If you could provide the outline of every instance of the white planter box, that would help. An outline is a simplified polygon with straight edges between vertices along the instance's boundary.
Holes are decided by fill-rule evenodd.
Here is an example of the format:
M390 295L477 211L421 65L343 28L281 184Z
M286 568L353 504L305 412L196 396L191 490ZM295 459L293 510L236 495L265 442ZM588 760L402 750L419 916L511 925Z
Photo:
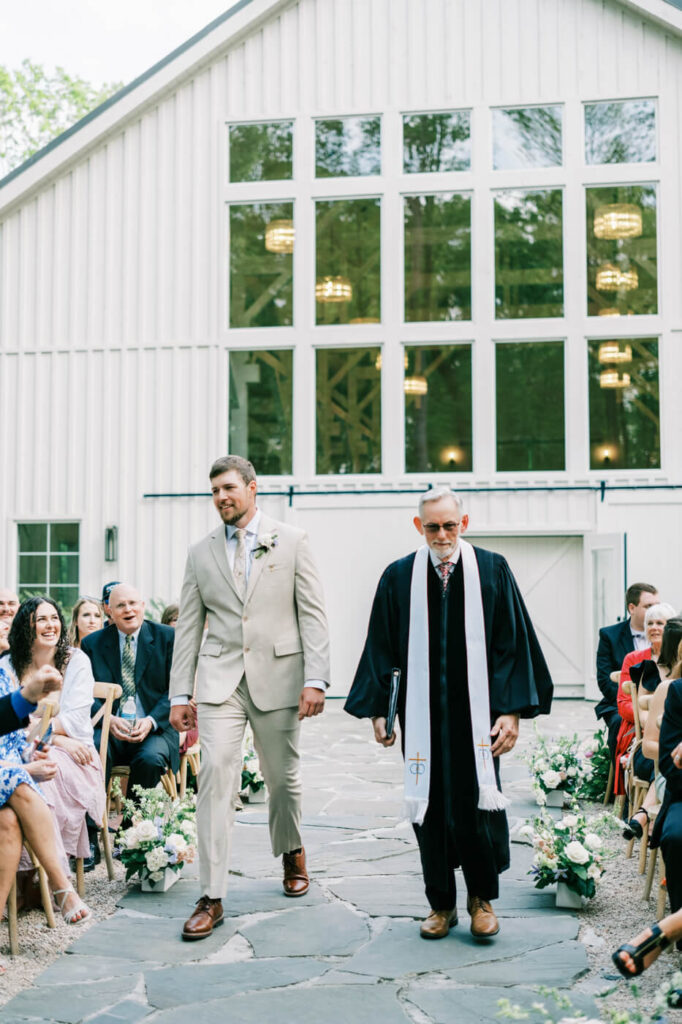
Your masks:
M560 908L577 909L582 909L583 904L581 895L570 889L566 883L561 881L557 882L556 899L556 906Z
M562 808L567 805L567 800L568 794L562 790L552 790L546 793L546 806Z
M266 787L262 786L259 790L255 791L249 787L247 790L247 798L250 803L265 803L267 799L267 794Z
M141 890L145 892L165 892L180 878L181 872L167 867L164 871L162 879L155 883L150 881L148 876L141 880Z

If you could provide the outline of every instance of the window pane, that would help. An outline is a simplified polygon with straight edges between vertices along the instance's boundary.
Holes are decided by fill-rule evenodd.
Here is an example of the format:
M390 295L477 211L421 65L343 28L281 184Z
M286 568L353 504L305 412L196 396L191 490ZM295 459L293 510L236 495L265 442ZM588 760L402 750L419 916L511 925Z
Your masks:
M507 169L558 166L562 165L562 106L535 107L493 110L493 169Z
M319 120L315 121L316 177L321 178L328 177L377 175L381 173L381 118L377 116L372 118L351 117L328 120Z
M407 472L463 472L472 470L472 394L471 371L472 361L470 345L452 345L448 346L406 347L405 394L405 467Z
M230 327L251 327L290 326L293 322L293 251L294 243L293 202L259 204L235 204L230 206Z
M448 113L403 115L403 173L419 173L461 171L469 169L471 160L470 111L456 111Z
M46 586L47 582L47 557L44 555L22 555L19 556L19 586Z
M559 317L563 315L563 249L562 226L562 190L532 191L514 191L499 192L495 199L495 248L496 270L495 289L496 319L516 318Z
M381 471L381 397L380 348L365 348L318 349L316 354L317 424L317 472L341 474L350 473L377 473Z
M563 470L565 466L564 375L563 342L544 343L501 343L496 346L496 410L497 432L497 471L530 471Z
M51 586L48 592L49 596L58 603L66 620L68 622L73 606L78 599L79 595L78 587L58 586Z
M264 124L236 125L229 125L229 177L232 182L292 179L293 121L283 121Z
M380 201L376 198L316 202L316 324L339 324L379 322L381 314L380 296Z
M43 523L18 524L18 543L19 551L30 551L39 552L47 550L47 524Z
M588 308L588 315L617 316L657 313L657 257L656 190L654 185L634 185L586 189Z
M459 194L439 194L441 195L405 197L405 321L461 320L471 318L471 196Z
M660 467L660 432L658 366L658 343L656 339L629 339L621 340L588 342L590 425L590 468L595 469L651 469Z
M254 464L259 475L288 474L292 472L292 404L293 396L292 379L293 350L271 351L230 352L229 450L245 456Z
M53 552L61 551L78 552L79 548L79 524L75 523L59 523L50 525L50 550Z
M587 164L632 163L650 162L656 160L656 120L655 103L651 100L628 100L630 101L587 104L585 108L585 158Z
M63 584L78 584L79 576L79 560L78 555L68 554L52 554L50 557L50 585Z

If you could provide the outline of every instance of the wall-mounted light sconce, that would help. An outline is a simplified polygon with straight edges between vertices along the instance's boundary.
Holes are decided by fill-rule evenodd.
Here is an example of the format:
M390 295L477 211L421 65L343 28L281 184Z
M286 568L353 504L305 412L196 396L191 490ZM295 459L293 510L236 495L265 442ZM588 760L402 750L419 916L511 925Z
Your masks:
M118 526L109 526L105 528L105 553L104 557L106 562L114 562L118 561Z

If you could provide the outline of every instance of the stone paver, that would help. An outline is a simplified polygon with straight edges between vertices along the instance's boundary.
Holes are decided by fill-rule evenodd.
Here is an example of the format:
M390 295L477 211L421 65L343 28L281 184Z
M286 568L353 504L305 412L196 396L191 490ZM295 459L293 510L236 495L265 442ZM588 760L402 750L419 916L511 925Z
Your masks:
M280 862L271 856L265 806L248 806L237 816L225 923L207 941L182 943L180 927L200 893L196 866L166 894L145 894L133 885L114 916L94 926L28 988L0 1010L3 1024L187 1024L191 1008L201 1006L200 1023L295 1021L299 1024L342 1024L380 1020L384 1024L485 1024L499 1021L497 1000L504 996L525 1007L538 999L534 984L569 990L576 1006L595 1016L595 1006L578 981L587 968L585 948L577 939L578 921L573 915L555 911L553 892L535 890L527 874L533 853L527 845L513 840L511 869L503 875L496 909L502 925L497 939L480 945L470 937L465 890L458 874L460 923L443 942L420 940L417 922L428 913L412 827L397 820L402 772L399 751L380 748L371 742L369 726L346 717L339 702L331 702L323 718L304 724L302 747L304 786L304 840L313 881L308 896L294 901L283 896ZM509 814L512 839L525 818L537 813L520 753L515 752L502 769L505 788L513 803ZM593 732L593 707L581 702L561 702L542 731L571 734L577 728L585 734ZM526 725L521 740L527 746L532 734Z

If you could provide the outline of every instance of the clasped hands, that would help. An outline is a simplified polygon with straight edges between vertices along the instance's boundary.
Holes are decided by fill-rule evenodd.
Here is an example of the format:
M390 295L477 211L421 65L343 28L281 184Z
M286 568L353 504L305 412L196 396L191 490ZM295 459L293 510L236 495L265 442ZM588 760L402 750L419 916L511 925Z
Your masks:
M519 716L515 714L507 714L498 716L490 732L492 742L491 753L495 757L510 751L516 743L519 731ZM385 747L390 747L395 743L396 735L395 728L391 737L386 736L386 717L374 717L372 721L376 741Z
M110 732L117 739L133 743L140 743L144 741L151 732L153 728L152 718L144 717L136 720L134 725L131 729L126 721L116 716L112 716L110 720Z

